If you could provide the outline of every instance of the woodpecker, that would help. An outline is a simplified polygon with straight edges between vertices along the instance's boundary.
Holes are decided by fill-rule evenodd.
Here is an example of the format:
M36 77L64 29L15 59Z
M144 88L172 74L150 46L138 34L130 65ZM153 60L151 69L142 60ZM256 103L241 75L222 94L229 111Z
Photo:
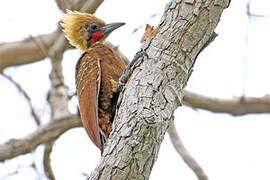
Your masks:
M124 23L115 23L107 24L102 20L91 14L68 10L66 14L63 15L61 25L67 39L69 40L70 44L83 51L83 52L76 65L76 86L79 103L80 113L83 125L88 135L92 141L102 152L104 144L108 139L111 129L116 107L117 95L116 91L119 79L126 66L124 60L110 47L104 44L105 40L112 31L124 25Z

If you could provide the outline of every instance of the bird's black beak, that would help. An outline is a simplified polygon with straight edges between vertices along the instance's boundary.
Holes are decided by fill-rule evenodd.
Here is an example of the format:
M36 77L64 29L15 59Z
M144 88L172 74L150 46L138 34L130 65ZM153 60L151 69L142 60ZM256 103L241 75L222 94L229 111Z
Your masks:
M100 28L100 29L104 31L104 35L106 35L110 33L116 29L124 25L126 23L111 23L109 24L108 24Z

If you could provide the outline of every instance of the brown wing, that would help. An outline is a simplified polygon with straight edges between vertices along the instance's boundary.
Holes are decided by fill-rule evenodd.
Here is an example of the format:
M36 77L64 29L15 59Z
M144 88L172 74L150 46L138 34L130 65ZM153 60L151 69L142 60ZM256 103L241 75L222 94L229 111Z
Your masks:
M77 92L79 100L81 117L84 126L91 140L99 147L102 152L103 148L103 145L109 136L112 126L112 121L114 116L117 97L114 96L114 91L117 85L118 80L122 73L125 67L125 63L119 56L116 52L106 45L97 43L91 48L88 52L84 53L78 62L76 68L76 78Z
M77 63L76 68L76 82L78 99L79 99L80 112L83 125L93 143L102 150L102 145L99 132L98 113L98 99L100 86L101 76L100 60L91 55L87 53L84 53Z
M118 82L118 80L122 73L125 67L125 63L119 56L115 51L108 46L100 43L98 43L93 46L92 52L93 50L97 56L98 56L100 60L101 74L101 83L99 95L99 110L98 114L99 118L99 124L101 132L102 137L104 137L105 142L109 136L112 126L112 122L114 117L117 99L118 98L113 96L115 96L114 92Z

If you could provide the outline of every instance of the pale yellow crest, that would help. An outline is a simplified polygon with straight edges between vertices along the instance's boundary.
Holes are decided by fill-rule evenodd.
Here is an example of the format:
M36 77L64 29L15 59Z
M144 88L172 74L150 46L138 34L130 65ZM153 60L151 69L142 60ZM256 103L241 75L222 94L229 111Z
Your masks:
M86 29L88 24L95 23L97 23L101 25L105 25L105 22L91 14L87 13L82 13L77 11L73 11L67 10L67 13L62 16L61 20L62 22L60 23L63 28L63 30L67 39L69 40L70 44L82 50L82 51L86 51L88 49L87 44L87 39L89 34Z

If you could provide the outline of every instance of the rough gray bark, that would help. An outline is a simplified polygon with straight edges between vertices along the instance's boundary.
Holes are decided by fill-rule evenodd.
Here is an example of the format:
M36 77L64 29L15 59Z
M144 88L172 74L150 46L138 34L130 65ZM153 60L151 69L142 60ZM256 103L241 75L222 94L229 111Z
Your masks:
M228 1L216 0L197 1L189 0L181 1L177 0L173 0L166 6L165 11L159 26L160 30L156 35L148 37L143 43L142 47L148 54L150 58L144 58L137 66L122 93L119 99L120 106L116 115L112 132L102 155L102 158L96 169L91 174L89 179L148 179L150 175L152 168L158 156L160 145L169 126L173 120L173 113L176 108L181 105L181 101L183 96L183 89L186 85L197 54L210 37L219 21L223 10L228 5Z

